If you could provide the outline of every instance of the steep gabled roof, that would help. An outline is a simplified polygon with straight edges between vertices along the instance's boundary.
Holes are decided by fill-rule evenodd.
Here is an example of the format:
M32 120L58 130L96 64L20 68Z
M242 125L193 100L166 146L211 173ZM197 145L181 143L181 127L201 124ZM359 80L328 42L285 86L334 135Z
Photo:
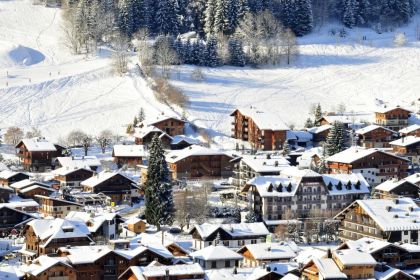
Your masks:
M37 137L33 138L23 139L15 146L17 147L23 144L29 152L38 152L42 151L47 152L52 152L57 151L56 147L53 143L48 141L44 138L40 137Z
M199 250L194 252L189 255L195 259L201 259L206 261L219 260L242 260L243 256L224 246L220 245L214 246L215 245L211 245Z
M230 116L233 116L237 110L243 115L252 119L255 124L257 125L260 130L271 130L276 131L291 130L284 122L280 117L280 115L276 112L263 111L251 106L252 107L246 108L241 108L234 111Z
M382 129L394 134L398 133L397 132L385 127L373 124L372 124L365 127L359 129L355 131L356 134L360 134L362 135L368 133L377 129Z
M361 159L372 155L376 153L380 153L391 157L397 158L404 161L408 162L408 160L404 158L373 148L351 147L341 152L335 154L331 156L326 159L328 162L337 162L349 164L353 163Z

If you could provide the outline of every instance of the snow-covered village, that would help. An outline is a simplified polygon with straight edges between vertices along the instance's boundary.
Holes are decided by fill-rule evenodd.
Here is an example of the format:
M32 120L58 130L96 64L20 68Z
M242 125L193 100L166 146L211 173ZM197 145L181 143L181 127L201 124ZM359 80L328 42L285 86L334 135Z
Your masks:
M172 280L191 279L214 280L323 280L356 279L401 280L420 279L420 0L0 0L0 218L0 280Z

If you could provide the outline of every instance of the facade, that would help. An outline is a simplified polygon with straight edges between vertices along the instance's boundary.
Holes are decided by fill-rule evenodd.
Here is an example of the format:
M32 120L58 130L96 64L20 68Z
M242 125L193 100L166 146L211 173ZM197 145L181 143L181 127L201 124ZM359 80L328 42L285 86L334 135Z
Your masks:
M180 135L184 135L185 121L177 118L176 117L160 116L157 120L149 123L149 126L153 126L161 130L170 136Z
M0 186L0 203L8 203L11 195L15 191L9 187L5 186Z
M401 197L407 197L415 199L418 199L420 194L420 187L413 183L404 179L402 180L391 179L386 181L375 187L374 192L374 197L382 199L389 199Z
M64 218L72 211L79 211L84 209L84 206L81 204L61 199L53 198L47 196L37 195L35 196L39 203L39 210L40 214L44 217Z
M357 141L359 145L365 148L386 148L390 147L389 143L396 137L397 134L398 133L385 127L380 126L376 125L370 125L363 128L356 130L355 133L359 139Z
M177 179L204 178L229 177L233 173L233 163L231 163L232 157L224 152L217 150L213 150L202 146L194 145L184 149L172 151L166 155L166 160L172 173L172 177L175 181Z
M420 220L420 210L416 203L410 198L398 198L394 199L379 199L357 200L345 209L335 216L336 220L340 221L339 234L340 238L345 241L350 240L355 240L366 237L387 241L392 243L397 242L419 244L419 239L420 223L416 222Z
M120 168L125 165L129 166L130 167L137 167L135 166L140 165L143 163L143 159L146 159L147 155L147 153L143 145L114 145L112 155L114 159L114 161L117 165Z
M414 136L404 136L399 139L392 142L389 144L392 146L393 152L397 155L408 159L412 164L416 165L420 165L420 137Z
M93 176L95 172L89 169L85 168L80 168L76 167L73 169L68 168L70 167L62 167L53 171L54 177L54 179L58 181L60 185L60 187L81 188L81 187L80 183L85 180Z
M145 232L146 230L147 223L143 220L135 217L131 217L133 218L128 219L125 223L128 230L135 233L135 234L139 234Z
M269 232L263 223L250 223L228 224L219 224L221 225L203 223L205 224L197 225L189 232L193 238L193 243L192 248L199 250L211 245L215 245L216 241L228 248L239 248L248 244L255 244L265 242L267 236Z
M363 175L371 186L377 185L391 178L402 179L408 175L409 160L374 148L368 149L358 147L351 147L326 159L327 163L328 172L334 174L344 174L359 173Z
M249 181L241 191L247 193L250 208L267 223L290 218L289 216L293 216L299 218L307 216L311 211L315 211L329 215L333 214L345 208L355 200L362 198L370 193L369 185L363 177L359 174L319 174L310 170L299 170L295 168L286 169L278 176L265 176L257 177Z
M323 125L310 128L307 129L307 131L313 135L313 143L317 145L322 142L325 142L332 126L331 124L327 123L323 124Z
M135 143L137 145L142 145L146 147L150 144L154 136L157 135L161 140L164 148L170 148L171 140L172 142L172 138L171 136L160 129L154 126L141 126L143 127L136 128L134 133Z
M413 136L420 137L420 124L414 124L399 130L400 135L403 136Z
M20 210L15 209L7 206L1 206L0 209L0 218L1 216L0 225L0 233L3 234L9 234L11 230L16 229L20 229L24 227L26 223L27 223L36 217L34 216L33 215Z
M89 229L91 238L96 242L103 242L113 240L117 238L118 229L122 221L121 217L116 213L109 212L99 213L92 211L87 212L82 210L72 211L66 215L66 219L70 220L84 223Z
M232 137L250 143L253 149L268 150L280 150L287 139L286 132L291 129L281 120L277 114L261 111L253 107L243 109L236 109L231 115L234 119L232 123L233 126L232 131Z
M26 174L21 172L15 172L7 170L5 170L0 172L0 185L4 186L8 186L16 182L21 181L27 179L29 179L29 175Z
M291 166L289 162L285 157L275 154L257 154L255 155L242 155L231 161L234 162L234 167L233 184L237 187L241 187L245 185L247 181L253 178L258 176L279 175L282 170Z
M131 189L135 187L136 183L132 180L124 175L118 172L103 171L80 183L84 191L97 194L101 193L111 198L111 202L115 204L131 203Z
M384 108L380 109L375 112L375 124L383 126L395 131L398 131L408 126L408 120L410 116L411 112L411 111L402 108L397 106L398 107L394 107Z
M119 277L119 279L126 280L145 280L168 279L172 280L191 279L206 279L205 273L201 266L197 264L179 264L181 265L163 266L160 265L154 266L141 267L137 266L132 266Z
M43 196L48 196L52 194L55 190L49 187L44 186L39 184L35 184L31 186L24 188L18 190L18 195L23 198L26 199L32 199L36 200L36 196L40 195Z
M48 141L44 138L32 138L30 139L23 139L16 145L17 155L20 159L25 170L32 171L44 171L47 169L53 168L53 163L56 158L62 155L65 149L65 148L59 145L54 144Z
M203 269L217 269L239 267L239 262L243 260L243 256L224 246L220 245L211 245L199 250L194 252L189 255L193 258L194 263L198 263Z
M29 265L24 265L24 269L26 272L25 279L32 280L77 280L76 270L70 265L66 262L57 258L51 257L44 255L36 259Z

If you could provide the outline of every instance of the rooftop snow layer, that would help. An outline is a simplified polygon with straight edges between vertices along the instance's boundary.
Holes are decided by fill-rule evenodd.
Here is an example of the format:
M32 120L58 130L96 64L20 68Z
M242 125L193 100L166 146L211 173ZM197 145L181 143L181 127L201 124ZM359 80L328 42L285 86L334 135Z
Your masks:
M251 106L252 107L238 109L241 113L242 114L246 116L251 118L261 131L262 130L275 130L273 131L282 130L288 130L290 129L284 122L280 117L279 113L277 112L272 112L260 110L256 108Z

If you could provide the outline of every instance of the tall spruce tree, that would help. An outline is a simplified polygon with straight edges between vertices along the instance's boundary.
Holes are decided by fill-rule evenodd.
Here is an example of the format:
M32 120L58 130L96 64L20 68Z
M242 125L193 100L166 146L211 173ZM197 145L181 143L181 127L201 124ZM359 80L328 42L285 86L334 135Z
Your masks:
M230 65L242 67L245 65L245 54L243 48L242 41L239 39L233 37L229 39L228 43L229 63Z
M142 0L141 3L141 7L140 11L141 13L140 22L142 27L146 28L150 31L148 32L154 33L155 31L155 22L156 8L156 4L155 0Z
M176 10L176 4L174 0L157 0L157 5L155 21L155 27L156 33L161 34L166 34L175 35L179 33L178 24L178 20Z
M344 25L350 28L352 28L356 26L357 22L357 16L356 16L358 9L356 0L344 0L343 5L343 12L342 21Z
M169 171L161 141L159 137L155 135L152 140L149 150L150 155L147 176L145 192L145 202L146 208L145 213L148 223L156 226L159 231L162 224L172 224L174 208L173 201L172 188L169 175Z
M204 32L209 35L209 34L213 33L214 29L215 16L216 10L216 1L218 0L208 0L206 6L205 13L205 17Z
M122 0L119 2L118 13L118 24L120 32L128 36L129 38L133 33L135 28L134 27L134 21L132 8L133 6L133 1L131 0Z
M326 149L326 154L327 156L331 156L342 151L346 148L347 138L347 132L343 123L341 122L335 121L337 122L334 122L327 137L325 149Z
M307 34L311 32L313 27L313 18L311 2L310 0L295 0L296 6L295 22L294 23L292 29L297 36L302 36Z
M205 65L211 67L216 67L220 65L220 60L218 56L218 51L217 40L215 36L212 35L208 38L205 50Z

